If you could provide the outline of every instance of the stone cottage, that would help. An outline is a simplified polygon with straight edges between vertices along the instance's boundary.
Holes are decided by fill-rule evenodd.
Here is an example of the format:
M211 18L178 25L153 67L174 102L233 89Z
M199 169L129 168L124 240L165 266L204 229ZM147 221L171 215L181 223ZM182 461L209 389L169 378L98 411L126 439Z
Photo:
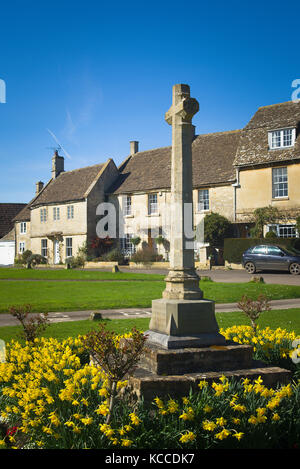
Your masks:
M56 152L52 159L52 178L45 184L37 182L35 198L15 217L15 228L17 252L27 249L45 256L51 264L64 262L67 257L76 256L78 249L96 237L97 216L96 209L101 202L109 202L114 206L116 213L116 236L123 252L129 257L136 248L131 241L136 236L167 258L169 249L168 243L170 228L171 146L139 151L139 142L131 141L129 154L118 168L111 158L105 163L70 171L65 171L63 158ZM234 225L236 237L248 237L253 223L253 211L259 207L273 206L279 209L279 219L270 226L265 226L265 231L272 230L280 237L297 237L296 218L300 213L300 102L288 102L259 108L244 129L198 135L194 135L192 147L193 171L193 214L194 224L190 229L196 231L195 249L201 262L206 262L206 245L204 241L204 215L214 212L224 215Z

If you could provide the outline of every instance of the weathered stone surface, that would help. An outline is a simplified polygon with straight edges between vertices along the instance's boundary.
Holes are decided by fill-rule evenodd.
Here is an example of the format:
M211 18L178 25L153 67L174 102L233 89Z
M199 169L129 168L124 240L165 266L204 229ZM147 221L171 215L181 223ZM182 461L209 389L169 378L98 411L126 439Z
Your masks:
M162 350L160 347L150 344L145 347L145 350L139 364L140 367L158 375L182 375L187 373L213 371L220 371L251 367L253 348L248 345L240 345L212 346L204 348L187 348L176 350Z
M133 376L129 378L129 385L133 393L139 398L143 398L145 402L150 402L156 397L166 397L170 396L176 398L187 396L191 390L197 392L199 382L205 380L209 383L216 381L223 375L229 378L239 379L248 378L252 380L256 379L260 376L267 387L275 387L279 383L285 384L289 382L291 378L290 371L276 367L266 367L261 363L257 362L253 362L251 368L243 369L239 369L232 371L213 371L201 373L192 373L184 375L177 375L163 376L152 373L142 368L138 368Z
M225 340L223 336L219 334L219 328L215 316L215 307L213 301L205 300L176 300L164 299L152 300L152 313L148 331L146 333L150 342L159 344L163 347L168 348L201 347L211 345L225 345Z
M199 278L194 267L194 248L192 240L187 235L192 236L190 233L193 228L193 211L188 212L188 207L192 208L193 199L192 194L192 143L194 135L194 129L192 123L192 117L199 111L199 104L195 99L190 97L190 89L188 85L184 84L178 84L173 86L172 93L172 106L166 114L165 119L172 127L172 153L171 176L171 225L170 248L170 270L166 278L166 287L163 293L163 298L172 299L201 299L203 294L199 287Z

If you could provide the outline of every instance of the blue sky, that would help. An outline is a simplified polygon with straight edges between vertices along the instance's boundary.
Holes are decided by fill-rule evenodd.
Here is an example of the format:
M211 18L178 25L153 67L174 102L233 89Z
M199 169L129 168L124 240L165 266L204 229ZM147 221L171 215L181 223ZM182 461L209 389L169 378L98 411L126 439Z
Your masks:
M299 3L289 1L215 2L188 1L114 2L65 0L55 1L12 0L0 6L0 78L6 82L6 103L0 103L0 202L27 202L33 197L36 180L49 181L53 148L59 142L65 151L65 169L69 170L106 161L110 157L118 164L129 154L129 140L139 140L141 151L171 144L171 129L164 120L164 115L170 106L172 84L185 83L190 84L192 96L200 102L200 110L193 120L198 134L242 128L260 106L291 100L293 80L300 78L299 55Z

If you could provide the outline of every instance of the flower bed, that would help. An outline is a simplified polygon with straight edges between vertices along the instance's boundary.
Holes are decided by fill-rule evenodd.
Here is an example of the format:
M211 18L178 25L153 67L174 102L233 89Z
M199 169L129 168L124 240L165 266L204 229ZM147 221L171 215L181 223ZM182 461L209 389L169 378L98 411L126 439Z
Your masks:
M300 386L296 382L273 389L266 388L260 378L252 382L247 379L239 382L229 380L224 377L210 385L203 381L199 384L199 391L180 400L168 399L163 402L158 395L150 407L128 399L126 392L126 381L118 383L118 389L125 388L125 394L117 400L110 424L105 423L108 412L108 379L95 365L89 363L81 337L60 342L53 339L36 339L34 344L22 346L14 341L7 345L6 363L0 363L0 407L2 423L6 426L1 441L2 447L23 448L59 448L63 449L104 448L182 449L225 448L293 448L300 442ZM284 353L290 354L291 349L286 352L282 344L287 344L294 336L269 330L258 334L260 347L271 342ZM244 325L244 329L230 328L222 333L232 339L255 341L249 330ZM265 350L270 353L270 346Z

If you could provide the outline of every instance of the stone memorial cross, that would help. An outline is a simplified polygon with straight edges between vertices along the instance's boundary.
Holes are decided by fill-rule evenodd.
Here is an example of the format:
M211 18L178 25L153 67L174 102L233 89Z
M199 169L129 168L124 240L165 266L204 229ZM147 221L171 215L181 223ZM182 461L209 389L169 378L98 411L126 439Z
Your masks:
M199 287L199 278L195 270L194 263L194 244L193 240L187 238L187 234L191 234L193 229L192 190L192 144L194 133L194 127L191 122L193 117L199 110L199 105L196 99L190 97L190 89L188 85L183 84L173 85L173 102L170 110L166 113L165 118L166 122L172 126L172 153L171 176L171 226L170 249L170 270L166 280L166 288L163 294L163 298L176 299L201 299L203 295Z
M194 246L192 228L193 230L193 221L192 198L193 194L192 179L192 143L194 135L194 128L191 122L193 116L199 111L199 105L196 99L190 97L190 87L185 84L178 84L173 86L173 101L170 109L165 116L166 122L172 125L172 157L171 180L171 224L170 247L170 269L165 280L166 285L162 299L152 300L152 313L149 328L147 332L148 342L169 349L174 349L190 347L201 347L213 344L223 344L225 339L219 333L219 329L216 321L213 301L203 299L203 294L199 286L199 277L196 272L194 262Z

